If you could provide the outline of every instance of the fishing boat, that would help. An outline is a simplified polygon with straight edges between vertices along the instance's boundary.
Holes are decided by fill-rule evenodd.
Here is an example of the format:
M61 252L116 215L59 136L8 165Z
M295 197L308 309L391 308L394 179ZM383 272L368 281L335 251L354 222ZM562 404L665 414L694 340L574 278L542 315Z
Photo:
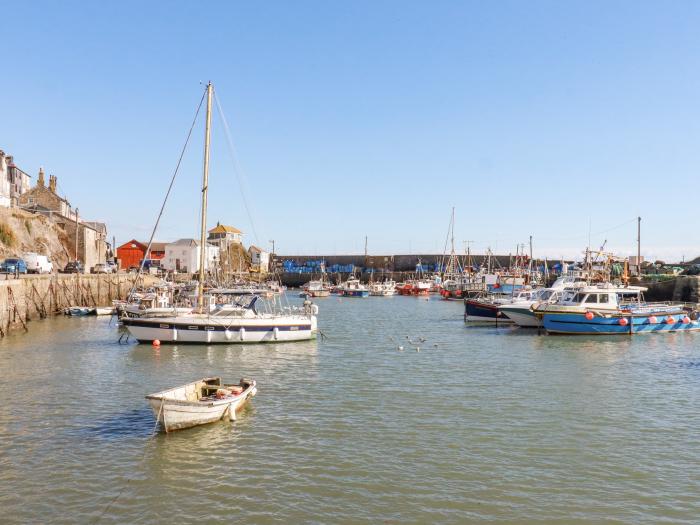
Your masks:
M691 331L700 330L699 313L678 303L659 303L645 302L643 297L644 287L632 286L620 286L609 283L601 283L566 292L556 303L540 303L532 307L534 314L541 319L542 325L549 334L585 334L604 335Z
M262 303L265 308L257 309L260 295L237 295L227 304L218 304L215 297L232 295L219 290L214 294L205 294L206 268L205 249L200 249L199 254L199 273L197 283L197 291L193 298L197 305L191 311L178 316L178 312L160 317L151 316L124 319L123 324L139 342L155 341L177 343L225 344L294 341L314 339L317 334L317 321L318 307L309 301L305 301L303 307L284 307L279 303L280 295L276 294L267 302ZM201 195L200 246L207 246L207 204L209 181L210 135L213 86L209 81L205 93L207 103L205 129L203 175Z
M522 301L530 300L535 292L530 289L523 289L511 294L490 294L480 298L471 298L465 299L465 321L470 322L512 322L505 313L499 310L502 305L514 303Z
M236 412L241 410L250 399L257 394L256 382L251 379L241 379L237 385L224 385L220 377L212 377L194 381L178 387L151 394L146 397L161 428L166 432L183 429L227 419L233 422L236 418Z
M305 295L312 298L319 297L326 297L330 296L331 292L330 286L323 280L317 280L313 281L310 281L303 286L302 288Z
M382 282L373 282L369 284L369 296L390 296L395 295L396 291L396 282L392 280L386 280Z
M354 278L350 278L344 283L339 286L338 290L338 294L345 297L368 297L370 292L368 288L359 281L361 280Z

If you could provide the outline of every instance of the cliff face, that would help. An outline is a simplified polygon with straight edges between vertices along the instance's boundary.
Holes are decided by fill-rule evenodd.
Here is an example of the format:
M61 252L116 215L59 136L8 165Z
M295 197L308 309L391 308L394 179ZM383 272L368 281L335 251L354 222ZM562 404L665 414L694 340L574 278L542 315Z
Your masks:
M69 254L74 253L74 241L69 234L46 217L34 214L18 209L0 208L0 261L8 257L21 257L27 252L35 252L43 255L47 255L54 264L54 269L63 268L69 259L74 258Z

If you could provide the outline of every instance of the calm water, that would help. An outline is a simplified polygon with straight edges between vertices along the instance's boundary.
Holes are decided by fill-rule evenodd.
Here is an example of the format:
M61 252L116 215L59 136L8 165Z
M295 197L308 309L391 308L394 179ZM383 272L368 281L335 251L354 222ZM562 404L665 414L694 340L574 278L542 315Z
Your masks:
M700 334L652 335L629 338L546 337L510 328L466 327L462 321L462 305L434 299L398 298L319 299L321 327L328 339L305 343L251 346L163 346L159 351L145 345L118 345L119 330L103 318L61 318L31 323L31 336L13 335L0 342L0 506L3 523L138 523L171 522L326 523L466 523L482 520L525 523L697 523L700 518ZM224 422L151 438L154 421L143 395L207 375L221 375L232 381L246 375L258 380L259 394L236 423ZM405 338L426 338L418 353Z

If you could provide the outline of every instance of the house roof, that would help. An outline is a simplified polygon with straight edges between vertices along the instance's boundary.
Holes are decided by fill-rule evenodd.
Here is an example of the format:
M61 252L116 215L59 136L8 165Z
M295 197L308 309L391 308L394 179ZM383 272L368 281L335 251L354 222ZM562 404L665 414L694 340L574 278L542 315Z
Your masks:
M230 226L228 226L217 223L217 226L209 230L208 233L226 233L239 234L244 233L237 228Z
M254 245L252 245L249 247L249 251L253 251L261 253L266 253L265 250L262 249Z
M165 251L165 246L169 243L161 242L157 242L153 241L151 245L151 251L155 251L159 252L161 251Z
M84 221L81 223L95 230L106 234L107 230L106 224L101 222L88 221Z
M133 239L123 244L118 247L117 246L117 250L124 248L126 249L129 248L137 247L144 251L145 251L147 245L140 242L134 239Z
M183 239L178 239L177 241L170 243L167 244L169 245L186 246L198 246L200 245L200 241L190 238L181 238ZM208 246L216 246L210 243L207 243Z

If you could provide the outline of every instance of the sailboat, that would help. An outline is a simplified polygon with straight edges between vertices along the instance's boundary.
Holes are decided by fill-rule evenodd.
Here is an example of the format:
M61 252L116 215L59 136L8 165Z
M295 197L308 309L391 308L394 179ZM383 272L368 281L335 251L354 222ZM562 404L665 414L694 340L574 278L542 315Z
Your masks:
M191 313L154 318L147 317L143 318L124 319L123 324L139 342L149 342L157 340L161 342L204 343L251 343L307 340L315 338L317 334L317 320L318 306L306 300L303 307L280 309L259 309L259 295L241 296L231 302L209 306L210 301L206 301L204 288L205 276L207 200L208 190L211 118L213 87L210 81L206 88L207 107L206 114L201 212L201 232L199 260L199 274L197 294L197 306Z

